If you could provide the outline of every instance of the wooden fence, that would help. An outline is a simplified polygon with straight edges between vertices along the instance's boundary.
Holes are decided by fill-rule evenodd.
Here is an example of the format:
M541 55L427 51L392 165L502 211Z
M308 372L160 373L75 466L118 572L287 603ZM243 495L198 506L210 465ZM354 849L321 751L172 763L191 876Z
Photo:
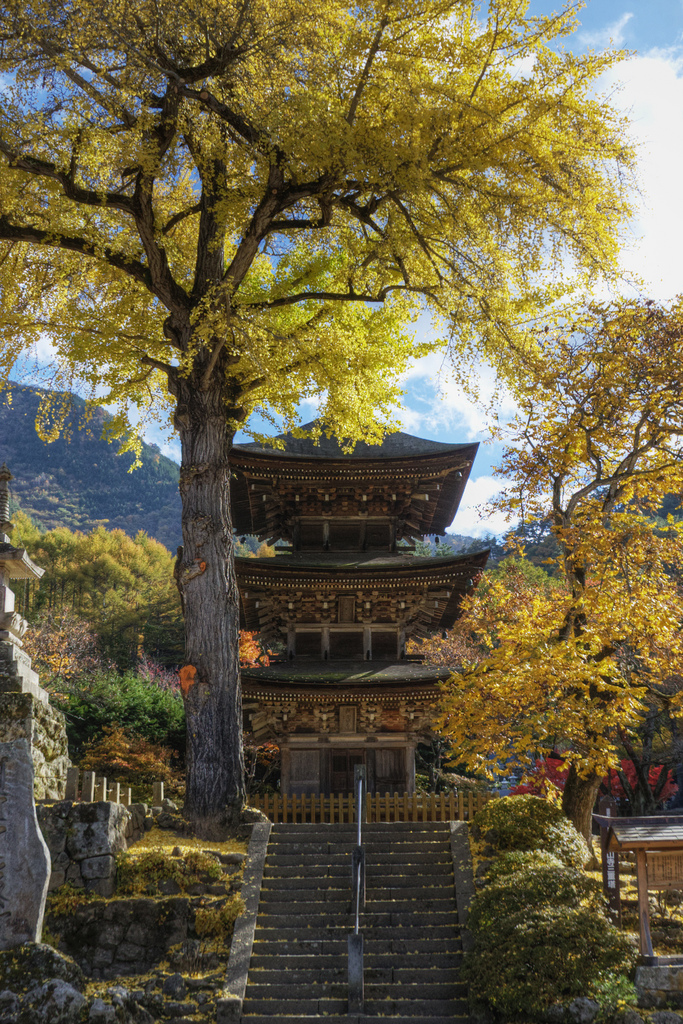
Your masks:
M468 792L444 794L378 794L366 796L367 822L433 822L455 820L469 820L492 798L493 794ZM355 819L355 799L352 794L316 795L253 795L248 796L249 805L258 808L274 823L352 823Z
M110 801L130 806L132 802L132 793L131 788L119 783L97 776L94 772L86 771L81 773L77 767L67 768L67 775L65 793L65 799L75 801L87 802L102 801ZM153 806L160 806L164 798L164 785L163 781L151 783L151 798Z

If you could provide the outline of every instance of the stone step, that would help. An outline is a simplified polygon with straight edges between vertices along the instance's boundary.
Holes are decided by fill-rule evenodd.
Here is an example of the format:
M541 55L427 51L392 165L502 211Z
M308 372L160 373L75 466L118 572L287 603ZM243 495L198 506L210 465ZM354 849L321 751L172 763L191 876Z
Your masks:
M432 915L404 914L384 915L378 918L366 914L361 919L361 926L367 942L392 936L392 928L401 927L403 932L399 938L415 940L424 936L424 929L428 927L427 937L441 939L451 934L460 939L460 928L457 917L453 912L443 916L447 919L434 923L429 920ZM337 915L324 918L317 917L311 918L301 917L293 920L269 915L258 915L256 940L269 940L278 933L289 941L299 937L318 938L337 938L347 935L353 924L354 915L350 913L343 916Z
M284 878L331 879L344 879L347 883L350 878L350 858L341 864L328 864L324 862L318 864L300 865L282 865L278 863L267 863L264 872L264 880ZM366 864L366 877L370 878L379 877L423 877L423 865L399 863L381 864L371 862ZM452 860L444 858L443 861L429 866L429 877L437 879L453 878Z
M312 899L305 901L282 898L283 894L263 894L259 906L259 914L278 915L285 917L313 916L317 914L326 916L330 913L337 914L345 912L337 905L341 902L351 903L352 895L350 891L341 900L334 891L326 895L326 899ZM425 912L454 912L456 908L455 895L449 898L442 895L434 898L427 897L410 899L373 899L371 903L366 897L365 916L371 915L375 917L379 915L398 912L414 912L418 910Z
M291 866L300 867L316 866L317 867L345 865L350 871L351 859L351 851L343 854L335 851L323 855L309 852L308 849L304 852L293 852L273 854L268 854L266 858L266 868ZM449 852L441 850L437 852L412 852L409 857L395 852L383 852L381 856L374 856L373 861L375 867L386 866L399 866L405 869L418 865L423 868L435 865L448 865L452 868L452 860ZM370 859L366 854L366 861Z
M348 998L348 983L346 978L335 981L323 982L318 986L299 982L293 982L281 975L277 983L248 982L245 1000L274 998L291 1001L313 997L344 1000ZM378 982L372 982L366 979L365 986L365 1000L389 1000L393 999L421 1001L432 999L441 1000L453 1000L466 997L466 988L465 984L442 983L403 984ZM318 987L325 991L315 991Z
M290 1015L309 1016L334 1014L339 1015L345 1014L348 1006L348 998L340 999L314 998L294 1000L278 998L261 998L253 999L245 996L242 1013L243 1017L248 1017L252 1014L261 1014L279 1018ZM387 1014L405 1016L417 1012L423 1017L431 1017L435 1014L441 1016L465 1016L468 1012L467 1002L463 999L426 999L406 1000L394 998L378 1000L365 999L364 1014L368 1016L381 1016L383 1024Z
M299 851L320 856L326 856L331 853L344 854L350 854L356 847L356 842L323 841L307 841L303 843L293 837L291 842L286 838L281 841L274 841L268 844L268 852L269 856L289 853ZM422 841L414 838L410 838L400 842L389 840L364 840L363 846L366 851L366 855L393 852L409 854L414 853L446 852L443 842L437 842L426 839Z
M395 886L377 886L376 880L366 879L366 906L370 909L382 909L376 907L376 903L403 901L422 901L449 900L453 905L454 899L454 885L428 885L416 886L407 879L406 884ZM290 901L299 904L314 896L314 902L327 904L331 903L348 902L353 898L349 882L344 886L326 886L320 887L289 884L285 885L263 884L260 900L261 905Z
M464 1016L397 1016L393 1015L387 1016L382 1015L380 1019L381 1024L468 1024L469 1017ZM378 1024L378 1016L354 1015L343 1014L345 1015L329 1015L324 1017L324 1024ZM279 1014L277 1019L285 1024L309 1024L316 1020L321 1020L316 1016L310 1016ZM251 1024L273 1024L273 1016L268 1014L243 1014L242 1020Z
M283 972L284 965L263 969L253 967L249 974L250 982L260 985L291 984L327 984L341 982L346 983L348 978L348 964L341 958L333 958L334 965L323 968L312 965L295 968L288 964ZM395 967L389 963L384 966L370 966L364 957L365 979L366 985L371 984L415 985L460 984L460 973L458 967L434 968L417 968Z
M432 891L453 890L454 885L452 873L451 879L447 874L440 879L425 877L421 874L388 874L380 876L366 872L366 884L368 891L384 892L390 889L399 889L428 894ZM264 878L261 893L348 892L351 882L350 871L347 878L346 873L338 878L312 878L276 879Z
M450 822L379 822L367 823L363 822L362 827L363 836L370 834L385 832L394 834L406 831L420 831L450 834ZM287 832L294 832L303 836L308 832L320 832L327 830L341 833L348 832L355 836L357 832L357 823L340 823L336 824L322 823L307 823L303 824L287 823L277 823L272 826L272 834L281 834Z
M258 929L254 946L254 953L294 954L314 951L346 955L348 946L347 940L350 930L349 926L321 934L305 928L285 931L277 928ZM394 927L387 927L378 934L365 935L366 948L377 953L399 952L403 955L414 953L439 952L457 952L460 947L460 938L456 928L450 928L446 931L436 933L432 930L428 930L429 939L421 937L426 933L423 929L406 933L397 940Z
M366 910L363 916L363 930L368 933L371 928L377 935L377 929L410 926L414 929L433 928L439 925L455 927L457 923L457 916L453 910L422 913L416 909L412 911L400 910L379 914ZM257 927L281 929L288 931L315 928L320 928L323 932L333 928L348 928L351 920L351 910L346 915L334 910L334 904L330 904L325 915L302 913L298 915L284 913L270 913L267 909L259 910L257 921Z
M367 971L382 971L386 970L428 973L433 970L457 970L462 960L462 951L448 952L439 952L429 951L406 954L405 949L400 948L392 949L392 940L380 943L388 948L383 952L369 952L367 948L364 953L364 964ZM272 970L284 971L297 970L306 970L335 971L339 969L339 963L343 964L343 970L347 971L347 962L345 956L314 953L267 953L253 952L250 969L256 972ZM401 955L401 967L395 967L397 953ZM397 940L398 946L401 947L401 940Z

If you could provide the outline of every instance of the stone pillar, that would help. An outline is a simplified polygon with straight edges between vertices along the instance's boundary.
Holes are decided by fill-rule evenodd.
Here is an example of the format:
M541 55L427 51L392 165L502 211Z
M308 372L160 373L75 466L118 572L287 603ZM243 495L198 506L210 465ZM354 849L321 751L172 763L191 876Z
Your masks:
M26 942L40 942L45 905L50 875L50 855L38 824L33 793L33 765L28 741L22 738L9 742L0 742L0 950L7 950Z
M33 762L34 791L36 799L60 799L64 797L69 761L64 716L49 705L48 694L39 684L38 674L31 668L31 659L23 649L23 639L27 626L26 620L16 612L13 592L9 586L12 579L40 579L45 571L33 563L25 549L11 545L9 533L14 527L9 518L9 482L13 477L4 463L0 468L0 743L23 739L28 742Z

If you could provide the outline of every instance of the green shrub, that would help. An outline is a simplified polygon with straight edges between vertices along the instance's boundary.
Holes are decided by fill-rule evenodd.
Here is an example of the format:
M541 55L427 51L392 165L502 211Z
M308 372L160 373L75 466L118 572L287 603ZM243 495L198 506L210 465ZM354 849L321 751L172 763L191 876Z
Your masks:
M555 865L526 865L511 874L506 874L491 882L480 892L472 907L468 920L469 927L476 931L496 929L500 919L526 913L539 907L555 905L559 907L574 908L584 905L600 916L603 915L604 900L599 882L579 869L567 867L559 863Z
M563 862L554 854L539 850L530 851L509 851L498 855L488 869L486 875L487 881L493 881L526 868L557 867L564 867Z
M539 850L552 853L569 866L580 868L588 861L589 853L585 841L559 808L542 798L531 795L521 795L490 800L484 808L475 815L473 823L494 849L502 851L511 850Z
M141 737L153 743L160 743L182 755L185 748L185 716L182 695L178 692L162 688L137 673L129 672L121 675L112 670L81 677L71 682L68 690L52 700L65 715L70 754L74 760L79 758L88 742L94 742L103 736L105 727L115 723L132 735Z
M169 856L161 850L151 850L139 854L122 852L117 857L117 895L124 896L148 895L153 896L159 894L159 883L165 881L174 881L181 891L186 891L190 885L207 880L212 882L219 881L223 875L216 859L199 851L191 851L182 859Z
M475 898L467 921L475 942L463 965L473 1000L486 1003L505 1020L542 1018L549 1005L591 994L607 1007L629 984L624 975L634 963L636 951L630 939L614 927L605 916L605 902L599 882L581 870L588 853L584 841L556 807L537 796L526 795L490 801L474 818L474 831L499 852L486 871L486 883Z
M610 972L626 972L635 961L636 952L629 939L592 906L532 905L509 916L501 914L483 930L476 930L474 949L465 962L464 972L476 1000L483 1000L502 1015L541 1015L552 1003L569 1001L578 996L585 995Z

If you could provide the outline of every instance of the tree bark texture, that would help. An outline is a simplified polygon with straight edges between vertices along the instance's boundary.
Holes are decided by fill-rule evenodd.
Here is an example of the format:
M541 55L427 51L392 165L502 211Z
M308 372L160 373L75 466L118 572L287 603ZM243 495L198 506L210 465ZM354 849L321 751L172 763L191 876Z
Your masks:
M220 816L234 819L244 804L242 736L242 709L239 668L239 598L234 569L229 480L229 452L232 436L228 423L225 401L220 384L203 389L192 373L185 378L179 376L174 385L177 399L175 422L182 442L181 481L183 548L179 549L175 572L183 607L186 642L186 663L180 672L187 719L187 764L185 814L192 819L208 819Z
M592 822L591 817L602 778L596 774L592 774L586 778L580 777L573 765L570 767L562 798L562 810L586 840L589 850L592 849Z

